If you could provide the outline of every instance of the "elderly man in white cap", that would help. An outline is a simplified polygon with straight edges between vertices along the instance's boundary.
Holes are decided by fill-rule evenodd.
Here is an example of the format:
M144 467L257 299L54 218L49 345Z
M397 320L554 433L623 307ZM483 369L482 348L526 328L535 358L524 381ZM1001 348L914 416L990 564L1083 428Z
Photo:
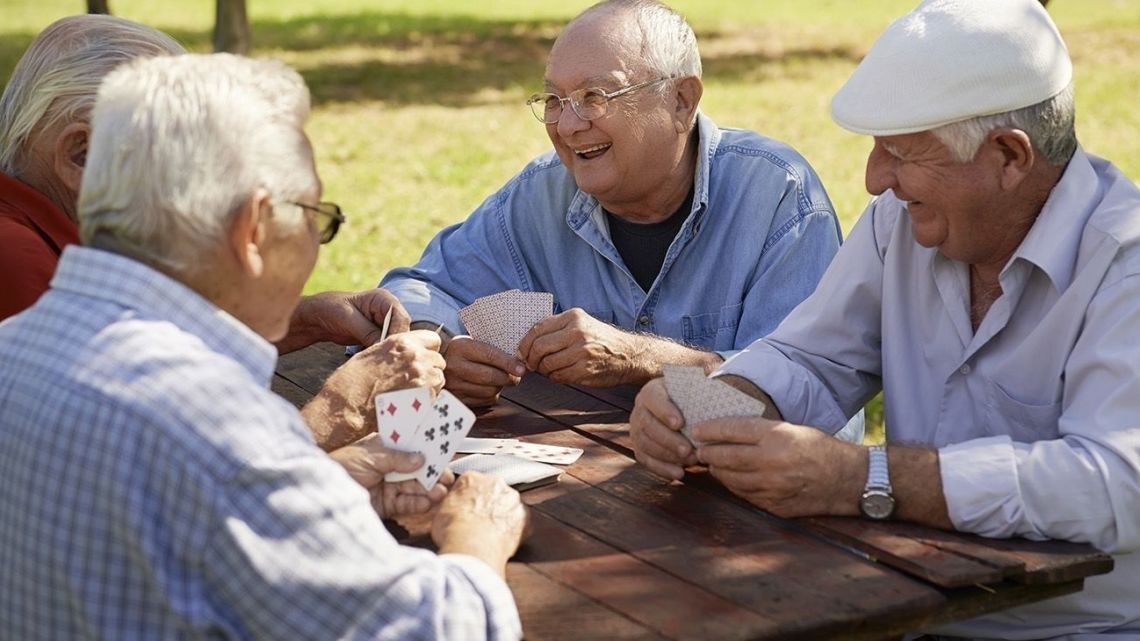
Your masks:
M866 186L875 197L814 293L773 332L722 366L715 375L768 401L766 419L724 419L695 426L696 451L677 432L683 419L657 380L642 390L631 422L637 458L662 476L679 479L684 465L702 462L730 489L759 506L785 516L832 514L899 519L990 536L1079 541L1118 555L1114 572L1087 580L1083 592L948 626L937 634L1000 639L1085 639L1101 634L1140 639L1140 553L1140 501L1140 190L1110 163L1085 152L1075 141L1071 62L1058 30L1034 0L928 0L889 27L832 102L833 117L842 127L875 137L866 172ZM888 446L869 448L842 442L808 426L836 424L881 389L885 390Z

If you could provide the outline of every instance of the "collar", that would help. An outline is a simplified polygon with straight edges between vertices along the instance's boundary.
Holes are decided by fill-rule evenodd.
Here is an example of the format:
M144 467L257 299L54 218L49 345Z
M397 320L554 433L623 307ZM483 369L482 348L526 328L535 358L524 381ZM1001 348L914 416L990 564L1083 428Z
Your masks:
M66 245L79 243L78 226L57 205L43 194L25 183L0 171L0 216L13 219L28 227L35 229L44 237L50 241L57 255L61 252Z
M1099 181L1088 157L1079 146L1057 184L1053 188L1037 219L1005 268L1007 271L1018 259L1026 261L1042 270L1050 279L1057 290L1063 292L1071 283L1084 228L1097 200L1096 195L1099 189Z
M134 259L102 250L71 245L65 249L51 283L52 289L110 302L137 313L139 318L168 321L180 329L201 339L209 349L237 361L258 381L268 386L278 357L275 347L243 323L180 282Z

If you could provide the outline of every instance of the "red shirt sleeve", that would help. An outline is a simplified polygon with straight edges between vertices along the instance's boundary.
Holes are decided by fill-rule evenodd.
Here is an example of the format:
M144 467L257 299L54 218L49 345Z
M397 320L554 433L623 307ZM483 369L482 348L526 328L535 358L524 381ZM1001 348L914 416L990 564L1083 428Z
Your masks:
M35 230L8 220L0 219L0 320L20 312L33 304L48 288L59 258L53 250Z

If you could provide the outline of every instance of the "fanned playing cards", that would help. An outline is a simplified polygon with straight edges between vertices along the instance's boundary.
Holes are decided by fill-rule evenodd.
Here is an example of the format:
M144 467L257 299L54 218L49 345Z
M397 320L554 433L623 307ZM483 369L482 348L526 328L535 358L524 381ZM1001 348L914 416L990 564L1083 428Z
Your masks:
M433 402L428 388L414 388L378 394L376 398L376 407L379 437L385 446L395 450L421 453L425 460L424 465L414 473L388 473L384 481L395 482L415 478L429 491L435 485L475 421L474 413L449 392L443 389Z
M459 446L459 453L508 454L542 463L551 463L561 465L568 465L574 463L583 453L583 449L577 448L524 442L517 439L503 438L480 438L466 437Z
M734 417L761 416L767 407L760 401L723 382L707 377L702 367L692 366L665 365L663 369L666 388L671 400L681 411L685 419L682 433L695 445L699 444L693 438L692 429L698 423L719 418Z
M536 323L553 314L553 295L545 292L526 292L516 289L479 298L459 311L459 316L471 338L487 343L511 355L516 353L522 339Z

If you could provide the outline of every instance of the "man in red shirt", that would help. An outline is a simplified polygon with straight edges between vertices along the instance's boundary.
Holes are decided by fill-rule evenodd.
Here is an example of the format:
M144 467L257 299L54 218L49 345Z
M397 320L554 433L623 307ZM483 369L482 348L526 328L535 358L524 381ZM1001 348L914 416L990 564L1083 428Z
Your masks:
M150 27L110 16L76 16L56 21L37 37L18 64L0 100L0 320L14 314L31 305L47 289L63 246L77 242L76 203L89 137L89 117L95 94L104 76L121 63L138 57L184 53L184 49L170 37Z

